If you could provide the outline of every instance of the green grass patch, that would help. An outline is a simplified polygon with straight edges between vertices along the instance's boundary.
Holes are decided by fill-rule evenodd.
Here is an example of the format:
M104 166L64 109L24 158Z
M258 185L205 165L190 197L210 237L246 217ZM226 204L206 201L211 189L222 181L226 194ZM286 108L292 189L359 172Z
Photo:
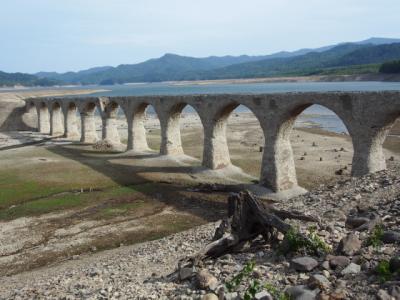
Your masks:
M137 192L134 187L116 187L103 191L85 192L81 193L73 192L63 192L63 193L32 200L6 207L3 207L0 211L0 220L6 220L15 219L20 217L40 215L43 214L68 209L85 207L111 199L113 199ZM122 209L128 209L129 202L126 207ZM132 205L137 205L139 204L132 203Z
M58 193L63 191L62 187L55 186L51 186L37 182L33 181L27 181L20 178L17 175L10 173L6 174L0 174L0 209L8 208L13 205L17 205L25 202L33 198L39 198L48 196L53 194Z

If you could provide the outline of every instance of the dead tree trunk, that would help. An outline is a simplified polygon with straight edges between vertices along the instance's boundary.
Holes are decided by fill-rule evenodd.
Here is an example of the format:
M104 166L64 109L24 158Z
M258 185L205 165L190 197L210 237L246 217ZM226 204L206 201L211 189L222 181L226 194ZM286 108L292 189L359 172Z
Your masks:
M267 243L270 241L272 235L278 231L284 234L293 229L292 226L284 222L285 219L295 219L313 222L318 222L316 218L302 214L298 212L292 212L274 209L271 205L265 206L259 201L248 191L244 191L237 194L230 195L228 199L228 215L227 219L223 220L217 229L214 236L214 241L209 244L194 256L186 259L180 262L180 267L182 264L191 265L199 265L205 258L216 258L224 254L233 252L247 242L250 242L261 235ZM304 235L303 239L308 239Z

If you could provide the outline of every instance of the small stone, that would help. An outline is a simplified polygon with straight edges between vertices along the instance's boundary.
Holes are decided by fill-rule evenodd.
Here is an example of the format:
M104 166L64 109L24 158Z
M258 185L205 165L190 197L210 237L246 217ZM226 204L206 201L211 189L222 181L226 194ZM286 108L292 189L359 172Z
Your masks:
M322 268L326 270L330 270L330 265L329 261L324 261L321 265Z
M214 290L218 287L219 283L217 279L211 274L206 270L204 269L200 271L196 276L198 288L206 290L207 289Z
M254 297L254 299L259 300L273 300L273 299L272 295L269 292L265 291L261 291L263 292L256 293Z
M326 290L330 285L330 281L324 276L320 274L315 274L311 276L308 281L308 286L313 289L318 288L322 290Z
M360 272L361 270L361 266L354 263L350 263L346 268L341 271L342 276L343 275L350 274L356 274Z
M395 231L385 231L382 236L382 241L387 244L399 243L400 241L400 233Z
M324 158L320 157L319 161L323 161L323 159Z
M330 275L329 271L325 270L322 271L322 272L325 277L329 278L330 276Z
M225 296L225 300L239 300L240 298L237 292L232 292L230 293L226 293Z
M353 233L350 233L345 237L341 240L338 248L338 252L340 252L346 255L351 256L355 254L356 252L360 250L361 246L361 242L357 236Z
M329 259L330 266L334 268L339 267L345 267L350 263L350 259L348 257L344 256L330 256Z
M301 300L313 300L317 297L315 296L321 291L318 289L312 291L306 288L306 286L302 285L298 285L300 286L295 286L289 287L286 291L286 293L292 298L290 299Z
M318 266L318 262L314 259L310 257L298 257L300 258L296 258L291 261L291 265L295 270L300 271L310 271L314 269L314 268Z
M211 293L204 295L202 298L202 300L217 300L219 299L218 296L214 295L216 294Z

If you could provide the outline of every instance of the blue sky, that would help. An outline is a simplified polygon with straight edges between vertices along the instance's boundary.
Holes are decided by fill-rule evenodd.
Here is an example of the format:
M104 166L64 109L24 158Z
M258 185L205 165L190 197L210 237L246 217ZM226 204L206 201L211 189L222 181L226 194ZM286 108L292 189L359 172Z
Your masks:
M2 40L0 48L0 70L11 72L63 71L78 70L98 66L136 63L168 53L200 57L214 55L267 54L283 50L294 50L306 47L316 47L339 42L360 40L375 36L400 38L400 1L394 0L246 0L105 0L4 0L0 7L0 36Z

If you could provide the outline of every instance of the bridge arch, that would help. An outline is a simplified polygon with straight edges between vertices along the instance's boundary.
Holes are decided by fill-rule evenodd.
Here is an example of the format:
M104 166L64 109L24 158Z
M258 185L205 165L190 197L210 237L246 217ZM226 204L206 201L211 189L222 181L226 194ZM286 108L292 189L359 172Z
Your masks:
M230 101L218 107L207 121L203 123L204 127L205 137L204 141L203 166L213 169L220 169L232 165L230 157L227 136L226 136L228 120L234 110L240 106L246 107L255 117L262 128L259 117L251 106L246 103L242 103L239 101Z
M177 155L184 154L181 131L182 131L182 125L181 127L182 119L186 115L182 112L186 109L191 109L199 118L202 125L203 125L203 121L200 115L196 106L184 101L173 104L162 115L160 119L161 124L162 138L160 153L164 155Z
M261 183L277 192L297 188L298 184L296 166L291 139L292 134L296 121L305 110L315 105L319 105L334 113L347 129L351 143L353 144L351 121L350 123L346 114L345 116L342 111L336 107L330 105L323 101L301 101L287 106L286 109L276 113L274 117L266 119L265 134L265 149L263 157L261 176ZM313 141L309 141L310 147L319 147ZM321 160L319 155L318 160ZM334 170L332 175L334 177ZM305 142L303 139L301 142Z

